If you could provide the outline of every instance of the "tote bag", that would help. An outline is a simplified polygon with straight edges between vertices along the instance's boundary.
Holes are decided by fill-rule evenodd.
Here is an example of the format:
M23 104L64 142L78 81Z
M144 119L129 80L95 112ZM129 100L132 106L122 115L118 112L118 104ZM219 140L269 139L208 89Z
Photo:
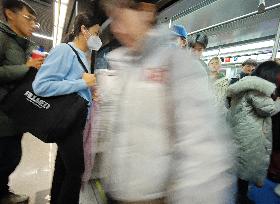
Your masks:
M67 136L68 129L87 111L87 101L76 93L51 97L42 97L38 96L33 92L32 85L37 72L35 69L30 69L24 78L4 99L1 103L1 109L6 115L12 119L18 131L25 133L28 132L44 142L49 143L58 142ZM69 45L76 55L85 72L89 73L82 61L77 51L70 45Z

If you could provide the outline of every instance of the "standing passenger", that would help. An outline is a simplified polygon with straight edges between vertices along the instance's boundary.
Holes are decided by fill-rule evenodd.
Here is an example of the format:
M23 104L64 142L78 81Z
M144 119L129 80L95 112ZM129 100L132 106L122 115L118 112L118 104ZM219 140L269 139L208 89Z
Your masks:
M207 65L201 58L204 52L208 45L208 36L206 34L202 33L197 33L199 34L195 34L188 39L188 45L191 50L191 52L200 62L203 66L203 67L208 74L209 74L209 70Z
M221 72L220 71L222 67L221 60L220 61L219 57L214 57L209 61L208 66L210 71L210 75L209 73L211 79L216 80L220 79L226 76L225 75L225 74Z
M187 34L188 34L184 26L182 25L173 25L172 29L173 33L177 36L177 40L176 38L178 46L182 48L186 48L188 43L187 42Z
M27 39L39 26L37 22L36 14L32 7L29 6L26 2L19 0L5 0L3 3L3 13L7 23L0 22L0 101L4 98L7 93L16 86L18 80L22 79L31 67L39 68L43 62L43 59L28 59L32 51L35 47L35 45ZM28 201L28 196L15 194L10 191L8 185L9 177L19 164L22 154L21 141L23 133L17 132L10 119L0 110L0 204L15 203L19 203Z
M261 187L263 184L266 177L272 148L272 124L271 117L280 111L280 101L279 97L275 102L271 97L274 93L276 89L276 77L280 72L279 66L274 62L264 62L258 66L254 73L254 76L248 76L243 78L234 84L229 86L227 96L231 99L229 112L228 115L228 120L232 127L233 131L233 137L234 141L237 146L236 157L237 163L238 191L237 204L252 203L247 196L249 182L253 182L256 186Z
M210 79L212 79L213 85L212 83L214 94L215 104L219 105L224 108L224 104L226 99L226 94L229 83L227 78L226 78L224 73L220 72L220 71L222 67L221 60L220 61L219 57L214 57L209 61L208 65L210 72L209 77L210 75Z
M226 204L226 190L229 184L229 180L225 172L230 166L230 160L226 150L228 145L224 143L227 132L222 121L219 128L218 117L209 97L208 85L205 79L205 73L199 62L192 57L190 53L183 50L178 47L170 47L169 44L174 37L168 29L163 27L153 26L152 9L145 3L136 3L132 1L114 0L105 0L103 3L109 16L112 20L111 29L116 38L122 43L123 47L109 53L108 58L111 67L116 70L113 89L111 93L113 116L115 116L108 125L112 125L112 132L110 144L105 155L108 166L108 175L105 182L113 199L122 204L162 204L168 202L182 204L188 203L197 204L203 203L214 204Z
M37 95L45 97L69 94L77 92L90 105L92 102L92 94L89 88L95 85L96 80L94 74L85 73L75 54L69 45L63 43L52 50L46 60L44 64L37 74L33 86L34 91ZM62 141L57 142L58 147L51 193L51 204L78 204L79 200L79 194L81 186L81 177L84 171L83 137L83 132L88 112L86 110L82 115L78 116L76 122ZM102 45L102 43L99 37L100 27L100 20L97 16L93 16L88 14L79 14L75 19L73 32L69 36L69 41L73 40L74 41L69 43L78 53L83 62L90 71L90 67L87 61L86 52L94 50L99 50Z
M251 74L255 69L257 65L257 61L256 61L252 59L249 59L245 60L242 64L241 70L240 74L236 77L231 79L230 84L233 84L244 77L248 76L252 75Z
M272 147L272 151L271 160L268 172L268 178L274 182L278 183L278 184L274 190L276 194L280 197L280 113L279 113L272 117L272 128L273 138L272 143L273 143ZM277 87L276 96L280 97L280 75L278 75L277 78ZM277 69L280 69L280 61L279 57L274 60L279 66L278 65L279 68Z

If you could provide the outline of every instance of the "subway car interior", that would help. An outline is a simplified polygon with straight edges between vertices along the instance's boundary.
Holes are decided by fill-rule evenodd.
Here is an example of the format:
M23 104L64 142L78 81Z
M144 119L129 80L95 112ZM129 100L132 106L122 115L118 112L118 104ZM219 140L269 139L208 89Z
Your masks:
M190 42L198 33L208 36L207 46L200 59L207 66L213 57L218 57L221 65L219 72L223 74L228 81L237 76L242 72L243 63L247 60L253 60L258 64L280 58L280 0L147 0L143 2L157 5L156 24L170 31L174 25L183 25L187 31L186 41ZM101 7L100 0L23 0L36 11L38 24L40 22L40 28L34 32L30 40L42 48L41 51L47 55L57 46L64 42L64 38L73 31L75 17L81 12L98 13L102 21L100 38L102 42L102 48L89 54L90 67L96 74L113 73L107 59L107 54L121 47L121 42L115 38L110 29L112 20ZM22 156L20 164L10 176L9 183L10 187L15 193L29 195L29 201L15 202L25 204L45 204L52 203L50 195L57 145L53 143L44 143L29 133L25 133L22 142ZM106 176L102 170L103 153L109 148L106 144L106 135L101 131L95 141L94 158L93 170L88 183L81 187L80 199L79 204L100 204L111 203L100 181ZM236 202L232 200L225 201L224 204L244 203L269 204L280 204L280 192L275 193L275 189L280 183L266 179L261 189L253 185L249 185L248 196L251 202ZM0 21L7 22L2 12L0 13ZM199 203L185 200L184 204L197 204ZM139 203L137 202L118 202L122 203ZM165 202L149 202L151 204ZM237 191L233 186L231 191ZM0 6L1 12L4 7ZM211 188L210 185L204 188ZM170 201L165 203L174 203Z

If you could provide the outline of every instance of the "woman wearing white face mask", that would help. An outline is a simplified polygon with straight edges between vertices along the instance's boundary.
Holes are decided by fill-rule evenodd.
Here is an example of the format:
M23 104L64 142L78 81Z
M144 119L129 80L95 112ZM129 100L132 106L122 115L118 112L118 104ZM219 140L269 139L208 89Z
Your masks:
M95 75L90 73L90 67L86 57L86 53L93 50L99 50L102 45L102 43L99 37L100 25L102 20L95 16L83 13L85 14L79 14L75 19L73 32L69 35L68 44L63 43L52 50L39 71L33 83L33 88L35 93L40 96L46 97L77 93L84 98L86 103L90 106L92 102L92 94L90 88L95 85L96 81ZM78 204L81 185L81 177L84 171L83 136L83 132L88 112L86 110L82 115L76 116L77 120L62 141L57 142L58 148L54 174L51 192L51 204ZM83 67L87 69L89 73L84 72Z

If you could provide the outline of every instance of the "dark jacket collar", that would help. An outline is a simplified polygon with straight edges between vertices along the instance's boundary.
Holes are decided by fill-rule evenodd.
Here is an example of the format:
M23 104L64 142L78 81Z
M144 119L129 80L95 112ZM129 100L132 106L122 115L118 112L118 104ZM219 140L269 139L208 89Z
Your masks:
M0 32L2 32L6 34L10 37L16 40L17 43L25 50L32 44L34 44L31 41L26 38L19 36L6 24L4 22L0 21Z

